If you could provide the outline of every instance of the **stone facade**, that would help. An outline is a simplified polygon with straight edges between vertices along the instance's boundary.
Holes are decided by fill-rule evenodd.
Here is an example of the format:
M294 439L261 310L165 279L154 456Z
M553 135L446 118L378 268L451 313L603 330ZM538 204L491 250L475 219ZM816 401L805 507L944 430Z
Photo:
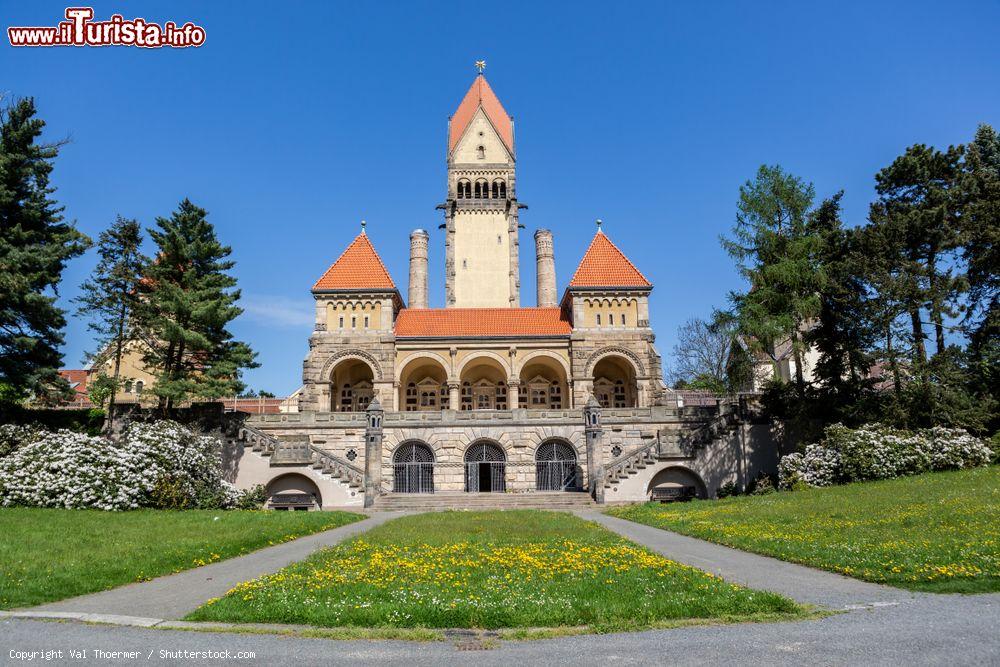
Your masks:
M428 233L418 229L410 237L409 308L363 230L313 288L317 316L304 365L299 414L254 417L252 424L270 437L314 458L317 466L366 480L339 497L372 505L380 495L405 492L491 491L528 492L558 488L589 491L597 501L645 500L655 474L669 485L685 479L704 496L746 471L746 435L731 425L729 412L692 412L681 407L663 382L661 362L648 316L651 284L599 228L557 306L553 235L545 229L536 231L537 307L520 308L518 264L518 205L514 180L513 124L483 78L479 76L449 124L448 183L444 214L446 308L428 307ZM692 433L711 434L706 443L678 448ZM750 458L762 461L766 446Z

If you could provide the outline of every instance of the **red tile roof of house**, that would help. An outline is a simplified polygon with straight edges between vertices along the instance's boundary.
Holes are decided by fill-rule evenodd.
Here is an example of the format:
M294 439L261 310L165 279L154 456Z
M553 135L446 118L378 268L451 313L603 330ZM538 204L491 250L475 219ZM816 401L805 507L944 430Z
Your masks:
M484 76L480 74L476 78L451 119L449 135L449 153L453 151L459 140L478 109L482 107L486 115L510 152L513 154L513 125L512 120L489 85Z
M568 336L571 332L570 323L563 316L561 308L455 308L433 309L405 309L400 311L397 317L395 331L396 337L507 337L530 336Z
M653 286L623 253L610 240L602 231L598 231L581 261L568 287L636 287L645 288Z
M395 290L396 288L392 279L384 264L372 245L365 232L361 232L315 284L312 290L334 290L343 289L347 290L364 289Z
M85 370L69 369L58 370L59 375L69 382L72 388L78 396L86 397L87 393L87 388L88 372Z

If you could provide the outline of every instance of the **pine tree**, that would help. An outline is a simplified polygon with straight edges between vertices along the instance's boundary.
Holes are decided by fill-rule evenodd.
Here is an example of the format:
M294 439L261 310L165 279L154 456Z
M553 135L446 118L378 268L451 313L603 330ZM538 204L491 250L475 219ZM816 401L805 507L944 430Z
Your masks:
M819 294L823 279L814 262L820 238L808 227L808 215L815 193L812 185L776 166L762 165L753 181L747 181L740 189L737 218L731 238L721 238L723 247L736 261L740 272L749 282L750 290L745 294L735 292L729 295L737 330L753 351L768 354L776 364L775 352L778 346L790 342L795 363L795 383L799 396L804 395L806 387L803 373L804 343L802 335L806 327L819 313Z
M970 371L974 391L981 402L1000 400L1000 136L991 126L983 124L979 128L967 150L963 188L966 200L966 209L962 219L964 235L963 258L966 263L969 288L969 306L964 324L969 340ZM1000 415L994 414L988 425L994 429L1000 427Z
M227 273L235 264L228 258L232 250L219 242L205 210L184 199L170 218L156 218L157 228L149 232L157 247L157 255L147 264L141 292L140 321L148 337L145 361L152 368L157 369L157 380L151 391L160 398L160 409L168 410L178 403L195 398L213 399L238 394L244 386L240 379L241 369L256 367L255 356L248 345L234 340L226 326L243 311L236 304L240 297L236 279Z
M113 425L116 393L120 383L121 359L126 346L136 338L135 312L138 305L139 287L145 260L141 253L142 231L138 221L118 216L113 224L99 236L97 247L99 260L90 277L81 285L82 293L76 300L79 315L89 318L88 328L96 334L96 348L87 355L90 359L102 362L109 358L113 360L112 374L106 383L108 396L108 429Z
M57 374L63 360L59 348L63 341L64 311L56 306L57 288L67 261L85 252L90 240L63 219L63 209L52 197L54 190L49 179L60 145L38 143L45 122L37 118L34 101L30 98L17 101L0 110L0 385L4 386L3 395L22 397L32 393L43 397L53 392L65 394L68 387Z
M952 271L960 244L959 224L962 199L958 189L963 147L949 147L945 152L917 143L876 175L876 190L881 198L871 206L870 221L880 228L884 249L891 253L897 270L895 292L905 300L911 327L915 368L919 369L927 360L922 314L928 312L935 333L936 353L941 353L946 347L944 318L957 316L964 278Z
M869 378L871 363L870 351L874 348L877 332L866 281L868 261L857 231L844 228L840 215L843 192L839 192L819 205L809 216L809 227L821 239L815 261L825 280L819 295L820 309L816 324L805 336L806 343L816 349L818 358L813 374L815 384L812 399L815 406L814 416L830 421L852 421L873 383Z

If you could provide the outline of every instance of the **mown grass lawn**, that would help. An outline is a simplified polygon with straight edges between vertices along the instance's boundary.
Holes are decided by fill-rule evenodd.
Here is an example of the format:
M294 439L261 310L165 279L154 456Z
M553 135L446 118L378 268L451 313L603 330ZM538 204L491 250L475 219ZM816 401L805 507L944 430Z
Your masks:
M240 584L221 599L211 601L190 615L189 620L310 624L324 627L493 628L588 626L596 630L648 628L662 621L693 618L734 620L768 616L798 616L802 611L795 603L778 595L734 586L714 576L656 555L590 522L565 513L524 510L500 512L444 512L404 517L386 523L351 541L323 551L278 573Z
M612 515L754 552L833 571L866 580L914 590L969 593L1000 591L1000 465L961 471L929 473L920 476L769 495L665 505L649 504L610 509Z
M301 536L336 527L361 519L361 515L344 512L186 511L143 510L127 512L17 508L0 509L0 608L25 607L107 589L218 561Z

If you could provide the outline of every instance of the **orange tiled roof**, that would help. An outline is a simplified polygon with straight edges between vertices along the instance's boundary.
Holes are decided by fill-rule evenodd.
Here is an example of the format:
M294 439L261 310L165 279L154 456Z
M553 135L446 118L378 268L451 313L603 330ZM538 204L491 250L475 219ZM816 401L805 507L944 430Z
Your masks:
M483 75L479 74L476 78L451 119L449 138L449 153L453 150L479 107L481 106L508 149L513 155L513 122L494 93Z
M315 284L312 290L363 289L377 289L392 290L396 289L391 277L367 236L365 232L361 232Z
M485 336L502 337L525 336L563 336L571 334L571 325L563 316L560 308L455 308L433 309L405 309L400 311L397 317L395 331L396 337L456 337Z
M569 287L653 287L650 283L632 263L610 240L603 232L598 230L569 284Z

